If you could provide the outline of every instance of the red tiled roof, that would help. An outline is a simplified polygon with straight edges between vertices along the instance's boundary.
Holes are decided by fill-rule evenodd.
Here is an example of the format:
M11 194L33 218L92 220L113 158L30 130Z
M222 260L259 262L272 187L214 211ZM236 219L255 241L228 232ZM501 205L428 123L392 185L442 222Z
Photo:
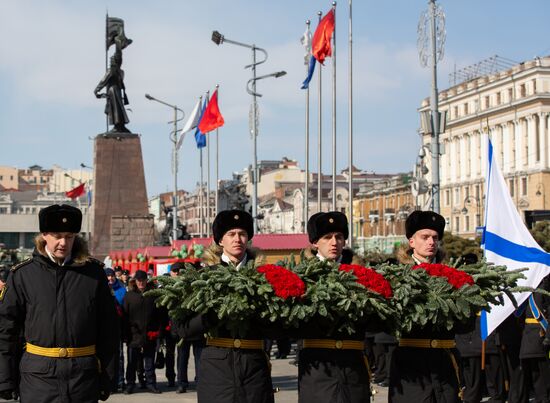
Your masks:
M145 248L144 252L141 253L148 258L169 257L170 255L171 247L169 246L149 246Z
M252 240L253 246L263 250L293 250L307 248L310 244L307 234L257 234Z

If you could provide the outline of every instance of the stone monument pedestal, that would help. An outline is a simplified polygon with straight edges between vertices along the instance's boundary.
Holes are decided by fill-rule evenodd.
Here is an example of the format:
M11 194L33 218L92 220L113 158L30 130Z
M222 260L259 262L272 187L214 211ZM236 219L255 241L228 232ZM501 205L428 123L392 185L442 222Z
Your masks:
M149 216L147 195L140 138L137 134L110 132L96 136L94 144L94 176L92 209L94 220L90 249L92 255L102 261L112 248L111 231L112 216ZM145 234L142 247L152 242L149 235Z

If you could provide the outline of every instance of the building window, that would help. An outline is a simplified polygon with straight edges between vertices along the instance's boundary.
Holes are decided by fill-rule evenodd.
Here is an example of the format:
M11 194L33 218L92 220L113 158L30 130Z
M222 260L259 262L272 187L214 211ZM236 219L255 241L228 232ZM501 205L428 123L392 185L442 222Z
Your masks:
M465 216L465 231L468 232L470 231L470 218L467 214L467 216Z
M7 208L5 207L0 207L0 214L7 214Z
M511 197L514 197L514 179L509 179L509 185L510 193Z
M527 196L527 179L528 178L524 177L522 178L521 179L521 195L523 196Z
M455 119L459 117L459 110L458 106L454 106L453 110L453 114Z
M502 93L498 92L496 94L496 105L500 105L501 103L501 94Z
M513 88L509 88L508 91L508 101L511 102L513 101Z
M445 191L445 204L446 206L450 206L451 193L449 189L448 189L446 190Z
M460 188L458 187L456 188L455 189L455 198L454 203L455 205L459 205L460 203Z
M468 110L468 103L465 103L464 106L464 115L467 115L469 113Z
M476 185L475 186L475 196L476 200L480 200L480 185L478 184Z
M458 217L455 217L455 231L456 233L460 232L460 217L456 216Z
M486 109L490 108L490 98L491 97L487 96L485 98L485 103L484 108Z
M521 84L520 87L520 97L522 97L522 98L526 96L526 86L525 84Z

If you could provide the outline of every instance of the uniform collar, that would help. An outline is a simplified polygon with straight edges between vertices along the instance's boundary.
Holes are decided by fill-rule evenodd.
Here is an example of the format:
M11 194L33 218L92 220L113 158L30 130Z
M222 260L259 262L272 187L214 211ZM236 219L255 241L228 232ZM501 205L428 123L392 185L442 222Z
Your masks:
M317 255L316 255L319 260L323 262L327 260L329 260L317 252ZM341 263L342 259L342 255L340 255L337 259L333 260L337 263Z
M413 260L414 260L416 264L429 263L431 263L430 264L435 262L435 256L430 259L427 259L423 260L419 257L414 254L414 251L413 254L411 256Z
M46 252L50 260L56 264L60 266L65 266L71 259L71 254L68 255L61 264L58 261L50 252L47 247L48 246L44 246Z
M246 252L242 260L236 265L232 262L230 258L223 253L222 253L221 257L221 261L222 261L229 264L230 265L234 266L237 271L247 262L248 258L247 254Z

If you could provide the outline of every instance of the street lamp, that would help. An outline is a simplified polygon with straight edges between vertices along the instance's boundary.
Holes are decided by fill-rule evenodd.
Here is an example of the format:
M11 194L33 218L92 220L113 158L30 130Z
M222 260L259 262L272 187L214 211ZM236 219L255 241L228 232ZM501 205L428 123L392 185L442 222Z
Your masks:
M461 212L464 216L468 214L468 210L466 206L466 203L470 202L473 198L476 204L476 227L480 225L480 219L479 215L480 207L480 202L479 198L474 196L469 195L465 197L463 204L464 206Z
M177 195L177 174L178 168L177 153L178 133L177 122L183 120L184 116L184 111L176 106L163 101L156 98L148 94L145 94L145 97L149 100L158 102L169 107L173 109L174 113L173 121L168 122L169 124L173 123L174 127L172 132L170 134L170 139L173 143L173 153L172 158L173 164L174 182L172 219L173 219L172 238L173 241L177 240L177 202L178 204ZM182 117L178 119L178 111L182 113Z
M257 153L257 106L256 97L261 95L256 92L256 82L257 80L269 77L280 77L286 74L286 72L279 72L264 76L256 77L256 66L265 62L268 57L267 51L253 44L251 45L228 39L223 35L217 31L212 31L212 40L216 45L220 45L223 43L228 43L247 48L252 50L252 63L244 67L252 69L252 79L247 82L247 92L253 97L252 109L253 107L252 116L253 162L253 174L251 178L253 186L252 207L253 224L254 232L258 232L257 201L258 186ZM264 59L256 62L256 51L260 51L264 55ZM252 84L252 88L248 88L250 83Z

